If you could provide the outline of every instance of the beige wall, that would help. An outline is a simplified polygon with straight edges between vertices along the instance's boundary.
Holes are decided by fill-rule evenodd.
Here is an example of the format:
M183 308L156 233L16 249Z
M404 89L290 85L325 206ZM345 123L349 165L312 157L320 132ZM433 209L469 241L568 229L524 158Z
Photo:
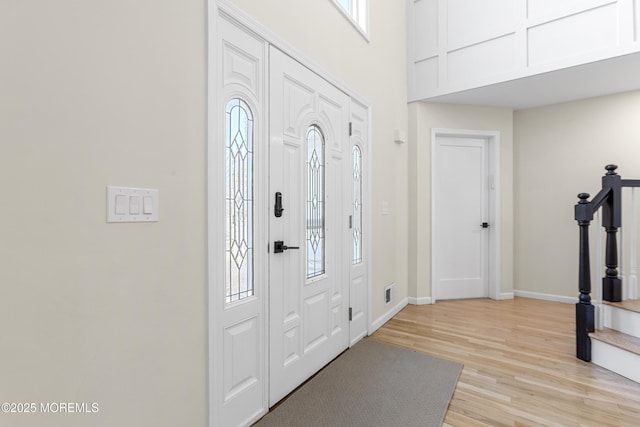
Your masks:
M407 240L408 236L407 185L407 144L394 144L394 129L407 130L405 51L406 35L404 2L370 1L370 42L366 41L341 14L329 0L315 1L286 0L278 1L232 0L235 4L296 50L315 63L330 75L351 88L371 104L372 176L373 199L371 207L373 220L372 299L372 320L376 320L388 310L384 305L384 287L393 282L397 284L397 302L407 297ZM381 215L382 205L386 201L389 205L389 215Z
M98 402L98 414L0 414L0 426L203 426L207 420L206 248L205 207L206 85L205 2L201 0L169 1L81 1L61 0L53 2L4 1L0 7L0 181L2 197L0 219L0 395L3 402ZM160 222L147 224L106 224L106 189L107 185L150 187L160 190Z
M624 178L640 179L640 92L627 93L515 112L514 120L515 219L515 288L520 291L564 296L577 298L578 228L574 218L574 206L581 191L595 195L601 187L601 176L605 174L604 165L612 163L619 165L618 173Z
M421 102L409 104L409 138L410 142L409 165L409 194L410 224L409 251L410 255L409 270L409 295L419 298L431 298L431 129L435 128L493 131L500 131L501 243L500 292L508 296L513 290L513 113L511 109L441 104Z

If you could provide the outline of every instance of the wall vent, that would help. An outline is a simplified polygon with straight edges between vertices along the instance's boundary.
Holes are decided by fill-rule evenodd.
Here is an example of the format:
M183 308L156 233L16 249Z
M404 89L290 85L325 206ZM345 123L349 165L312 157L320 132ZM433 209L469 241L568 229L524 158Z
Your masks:
M395 283L391 283L391 284L384 288L384 297L385 305L387 305L394 301L395 297Z

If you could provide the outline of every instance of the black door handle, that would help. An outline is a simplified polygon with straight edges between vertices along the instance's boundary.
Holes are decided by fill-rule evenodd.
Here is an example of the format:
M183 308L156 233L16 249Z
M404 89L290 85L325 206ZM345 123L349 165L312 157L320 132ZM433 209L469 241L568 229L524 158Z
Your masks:
M482 228L488 228L489 226L490 225L486 222L483 222L481 225Z
M285 245L283 241L274 241L274 253L281 253L287 250L292 249L299 249L299 247L295 246L289 246Z

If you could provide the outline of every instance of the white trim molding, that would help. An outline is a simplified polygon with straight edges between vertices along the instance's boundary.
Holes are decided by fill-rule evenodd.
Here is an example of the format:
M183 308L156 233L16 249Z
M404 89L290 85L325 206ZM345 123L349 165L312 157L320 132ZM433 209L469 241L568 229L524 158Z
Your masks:
M514 290L514 296L519 297L557 302L574 304L578 302L578 297L570 297L558 295L549 294L533 292L517 290Z
M429 305L433 304L432 298L430 297L409 297L408 300L408 304L415 305Z
M390 320L404 308L408 305L408 298L405 298L396 305L391 309L384 314L373 322L370 326L369 331L369 335L373 334L374 332Z

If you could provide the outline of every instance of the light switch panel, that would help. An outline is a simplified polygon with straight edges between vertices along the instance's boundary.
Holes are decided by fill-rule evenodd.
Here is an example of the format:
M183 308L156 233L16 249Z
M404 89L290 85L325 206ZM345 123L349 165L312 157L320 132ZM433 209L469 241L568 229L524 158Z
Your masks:
M158 209L159 189L107 186L107 222L155 222L159 221Z

